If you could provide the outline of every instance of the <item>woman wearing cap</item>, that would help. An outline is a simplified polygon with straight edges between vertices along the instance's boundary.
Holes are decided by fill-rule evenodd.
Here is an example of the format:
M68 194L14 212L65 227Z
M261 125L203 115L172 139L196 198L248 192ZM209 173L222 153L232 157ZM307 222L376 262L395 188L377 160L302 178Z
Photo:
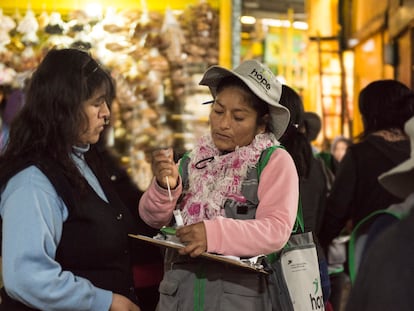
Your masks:
M150 187L141 199L139 209L141 217L151 226L159 228L172 223L174 209L180 209L184 225L179 227L176 235L186 246L178 251L167 250L165 261L166 272L160 287L160 310L272 310L266 287L266 279L255 273L223 264L196 258L204 252L241 257L251 257L280 250L288 240L294 224L298 205L298 178L293 160L283 148L275 148L259 177L256 167L262 153L268 148L279 144L278 139L284 132L289 121L289 111L279 104L281 85L268 68L255 61L246 61L232 71L218 66L213 66L206 71L200 83L209 87L214 98L210 115L211 133L201 137L193 150L176 165L172 162L172 152L159 151L153 152L153 169L155 177ZM167 189L171 188L171 198Z

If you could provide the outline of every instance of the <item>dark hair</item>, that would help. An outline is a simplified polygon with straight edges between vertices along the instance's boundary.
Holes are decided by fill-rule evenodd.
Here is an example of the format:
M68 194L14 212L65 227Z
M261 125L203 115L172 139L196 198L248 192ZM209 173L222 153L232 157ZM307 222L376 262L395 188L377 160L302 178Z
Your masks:
M14 119L11 125L9 140L0 165L0 171L9 164L13 163L13 159L20 158L46 157L61 164L65 172L71 180L80 180L80 175L70 158L72 148L77 142L80 133L87 124L88 119L84 112L83 104L85 100L89 99L99 87L105 86L108 106L115 96L115 91L111 76L86 52L75 49L55 49L49 51L34 73L29 83L25 100L25 104L20 112Z
M395 80L387 79L385 80L379 80L372 82L360 91L358 100L359 108L363 120L364 130L361 136L362 138L376 131L386 129L397 128L403 130L405 122L414 115L414 93L404 84Z
M0 116L3 117L3 114L6 108L6 107L8 96L11 93L12 89L11 85L7 84L3 85L0 85L0 94L2 94L2 99L0 102Z
M256 122L258 126L259 125L265 124L265 120L264 116L269 114L269 108L268 104L251 91L249 87L240 79L234 76L224 77L218 84L217 87L216 95L224 89L230 87L234 87L242 91L243 97L246 102L257 112L257 118ZM270 131L269 124L266 124L266 131Z
M282 85L282 92L280 100L280 104L289 109L290 113L290 122L284 134L280 139L281 144L282 144L293 158L297 171L300 178L307 178L309 175L313 154L311 145L305 133L301 129L304 125L304 110L302 100L297 92L285 85Z
M322 124L321 119L317 113L308 111L310 112L304 112L304 119L305 135L306 135L309 142L316 140L321 130L322 126Z

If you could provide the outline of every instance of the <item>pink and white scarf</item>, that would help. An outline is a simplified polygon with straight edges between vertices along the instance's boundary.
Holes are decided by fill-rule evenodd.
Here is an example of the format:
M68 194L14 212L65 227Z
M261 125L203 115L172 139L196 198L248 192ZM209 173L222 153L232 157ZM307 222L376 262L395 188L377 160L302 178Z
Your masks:
M186 225L199 222L206 219L213 219L217 216L224 216L224 203L227 198L231 198L242 203L245 199L241 192L242 182L246 177L248 169L252 168L256 166L262 151L271 146L280 144L272 133L257 134L250 145L238 147L232 152L225 154L221 154L214 144L211 135L206 135L200 138L195 147L189 154L190 162L188 169L189 187L188 191L180 205L184 222ZM202 161L203 168L200 169L196 168L196 164Z

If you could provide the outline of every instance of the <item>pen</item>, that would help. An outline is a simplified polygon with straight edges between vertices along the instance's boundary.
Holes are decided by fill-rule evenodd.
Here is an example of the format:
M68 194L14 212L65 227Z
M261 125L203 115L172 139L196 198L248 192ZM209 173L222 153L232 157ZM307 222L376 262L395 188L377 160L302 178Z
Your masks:
M169 182L169 177L167 176L165 177L166 179L168 194L170 202L172 202L173 198L172 200L172 196Z

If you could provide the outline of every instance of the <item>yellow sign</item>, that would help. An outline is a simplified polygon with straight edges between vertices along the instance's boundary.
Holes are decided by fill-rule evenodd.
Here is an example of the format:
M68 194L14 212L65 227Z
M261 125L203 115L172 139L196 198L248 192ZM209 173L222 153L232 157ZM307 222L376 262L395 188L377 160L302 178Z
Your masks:
M10 12L18 10L25 10L30 9L34 11L54 11L65 12L75 10L82 10L89 6L94 5L105 7L113 7L116 9L147 9L152 11L163 10L168 8L180 10L184 9L190 5L195 5L200 3L200 0L158 0L156 1L152 0L148 1L144 0L119 0L115 1L105 0L62 0L58 1L54 0L0 0L0 7L5 12ZM208 3L213 7L218 9L220 0L209 0Z

